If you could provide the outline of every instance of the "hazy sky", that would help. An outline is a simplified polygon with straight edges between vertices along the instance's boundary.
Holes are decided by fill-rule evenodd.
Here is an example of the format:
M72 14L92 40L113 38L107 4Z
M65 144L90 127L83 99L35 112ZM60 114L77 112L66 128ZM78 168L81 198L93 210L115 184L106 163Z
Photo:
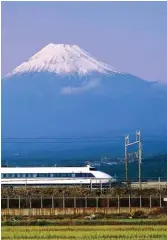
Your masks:
M56 43L76 44L90 53L95 57L122 71L125 71L141 77L147 80L158 80L167 82L167 2L2 2L2 74L3 76L27 59L46 45L51 42Z

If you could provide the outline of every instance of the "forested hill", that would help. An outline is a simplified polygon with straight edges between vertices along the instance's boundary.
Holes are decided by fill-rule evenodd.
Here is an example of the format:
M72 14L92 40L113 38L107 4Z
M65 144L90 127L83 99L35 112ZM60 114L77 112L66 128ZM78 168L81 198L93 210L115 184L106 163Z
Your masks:
M143 159L142 162L142 176L143 178L152 179L157 178L158 180L158 177L165 178L167 179L167 154L165 154L163 155L155 156L155 157L147 159ZM113 175L116 174L117 178L124 178L125 176L125 165L123 164L119 165L105 166L103 166L103 170ZM138 178L138 162L136 161L137 162L129 163L129 178Z

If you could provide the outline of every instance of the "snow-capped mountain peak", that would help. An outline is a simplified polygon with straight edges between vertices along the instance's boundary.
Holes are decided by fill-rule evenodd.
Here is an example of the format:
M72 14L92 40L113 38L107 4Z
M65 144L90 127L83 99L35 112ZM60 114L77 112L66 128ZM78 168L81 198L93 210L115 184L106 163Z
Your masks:
M34 55L28 60L17 67L10 73L6 76L9 77L13 75L18 74L29 72L51 72L57 74L66 74L77 73L81 75L86 74L93 72L97 72L106 74L111 73L120 73L120 72L109 66L97 60L92 56L88 53L76 45L60 44L56 44L50 43Z

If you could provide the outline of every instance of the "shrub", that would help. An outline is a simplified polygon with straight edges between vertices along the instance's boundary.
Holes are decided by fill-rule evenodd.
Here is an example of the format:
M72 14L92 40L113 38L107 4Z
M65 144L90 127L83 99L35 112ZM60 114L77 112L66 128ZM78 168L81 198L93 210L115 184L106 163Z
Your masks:
M134 213L132 216L134 218L146 218L147 216L144 211L139 210L135 212Z
M162 208L156 208L158 209L154 209L150 211L149 215L152 216L156 216L161 215L165 213L165 210Z

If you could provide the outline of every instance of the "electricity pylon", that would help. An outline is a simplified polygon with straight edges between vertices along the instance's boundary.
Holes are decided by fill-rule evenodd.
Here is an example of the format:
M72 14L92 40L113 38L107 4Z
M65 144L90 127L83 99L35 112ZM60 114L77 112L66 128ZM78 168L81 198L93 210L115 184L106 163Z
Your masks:
M134 145L134 144L138 144L138 177L140 190L142 186L141 181L141 171L142 155L142 148L141 137L141 133L140 131L136 131L136 141L134 142L129 142L129 135L125 135L125 165L126 179L126 183L128 183L128 162L129 164L128 155L128 147Z

